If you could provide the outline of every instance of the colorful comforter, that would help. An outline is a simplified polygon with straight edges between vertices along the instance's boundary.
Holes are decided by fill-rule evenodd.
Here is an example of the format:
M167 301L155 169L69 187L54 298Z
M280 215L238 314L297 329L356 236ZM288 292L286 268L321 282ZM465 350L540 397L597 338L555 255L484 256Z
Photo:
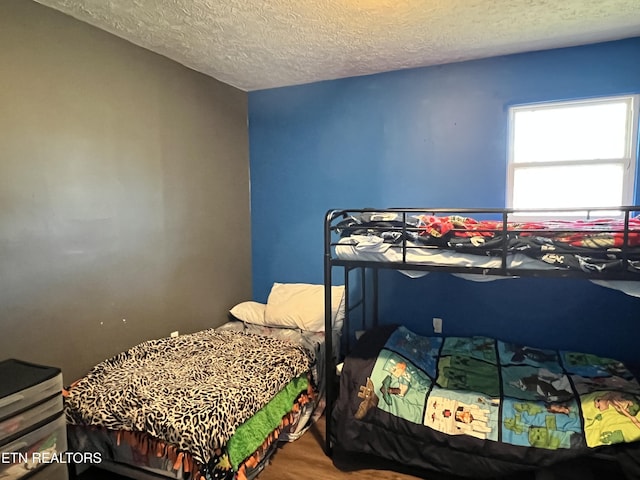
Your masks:
M519 253L556 267L592 272L628 270L640 272L640 217L629 218L626 239L624 234L625 226L623 220L606 218L587 221L510 222L505 225L502 221L482 220L456 215L445 216L427 215L407 215L405 223L401 214L373 212L369 214L352 215L339 223L338 231L342 237L369 235L381 238L385 243L399 245L406 241L414 247L434 247L464 254L500 257L505 251L509 254Z
M640 385L627 368L619 361L576 352L543 350L482 337L426 337L415 334L403 327L376 328L365 334L345 363L340 384L340 392L333 418L336 429L336 446L343 450L372 454L412 466L477 478L495 477L588 455L605 446L628 444L638 449L640 438Z
M144 432L191 455L204 471L213 471L216 461L223 457L228 442L236 430L295 379L306 375L311 365L310 353L301 346L272 338L228 331L220 332L210 329L188 335L144 342L94 367L88 374L69 389L65 398L65 413L70 424L103 427L113 431ZM306 382L302 382L301 390L306 391Z

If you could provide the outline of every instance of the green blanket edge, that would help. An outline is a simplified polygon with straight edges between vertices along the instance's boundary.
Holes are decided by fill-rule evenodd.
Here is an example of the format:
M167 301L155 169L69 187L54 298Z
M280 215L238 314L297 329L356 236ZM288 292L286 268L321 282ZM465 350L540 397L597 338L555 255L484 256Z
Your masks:
M309 383L306 376L300 376L290 382L266 405L239 427L227 443L227 451L233 470L237 471L240 464L262 445L267 438L281 423L284 416L291 411L294 402L299 395L308 389Z

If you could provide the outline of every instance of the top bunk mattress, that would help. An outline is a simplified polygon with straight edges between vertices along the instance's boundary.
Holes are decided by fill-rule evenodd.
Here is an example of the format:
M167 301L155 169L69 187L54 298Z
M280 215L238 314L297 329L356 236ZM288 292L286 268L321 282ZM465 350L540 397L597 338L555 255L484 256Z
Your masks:
M640 216L633 217L628 210L624 218L602 218L586 220L557 220L541 222L508 221L506 212L502 220L483 220L457 214L437 215L412 209L398 210L378 211L357 210L334 212L327 234L333 240L331 258L337 260L382 264L399 270L411 277L423 276L429 270L445 270L471 280L482 281L493 280L500 277L528 275L551 276L572 276L592 279L602 285L622 290L632 295L640 296L640 286L633 286L635 280L640 280Z

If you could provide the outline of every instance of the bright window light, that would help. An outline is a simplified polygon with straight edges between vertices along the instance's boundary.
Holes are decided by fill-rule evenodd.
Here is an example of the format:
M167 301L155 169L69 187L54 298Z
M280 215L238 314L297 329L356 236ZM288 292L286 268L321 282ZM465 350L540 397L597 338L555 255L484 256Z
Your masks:
M637 155L638 118L638 96L623 96L571 102L537 104L510 108L510 138L507 206L520 210L533 209L595 207L608 207L632 204ZM539 217L539 213L525 215Z

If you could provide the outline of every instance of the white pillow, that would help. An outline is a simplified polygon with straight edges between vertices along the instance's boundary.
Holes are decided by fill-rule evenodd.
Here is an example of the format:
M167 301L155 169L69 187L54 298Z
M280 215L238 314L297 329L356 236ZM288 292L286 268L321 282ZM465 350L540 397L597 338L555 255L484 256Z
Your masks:
M252 301L245 301L234 306L230 311L231 315L237 319L247 323L263 325L265 324L264 318L266 305L264 304Z
M315 332L324 331L324 285L308 284L299 283L291 284L274 283L270 292L264 314L264 321L266 325L294 328ZM332 319L334 328L341 328L344 317L344 286L332 286Z

